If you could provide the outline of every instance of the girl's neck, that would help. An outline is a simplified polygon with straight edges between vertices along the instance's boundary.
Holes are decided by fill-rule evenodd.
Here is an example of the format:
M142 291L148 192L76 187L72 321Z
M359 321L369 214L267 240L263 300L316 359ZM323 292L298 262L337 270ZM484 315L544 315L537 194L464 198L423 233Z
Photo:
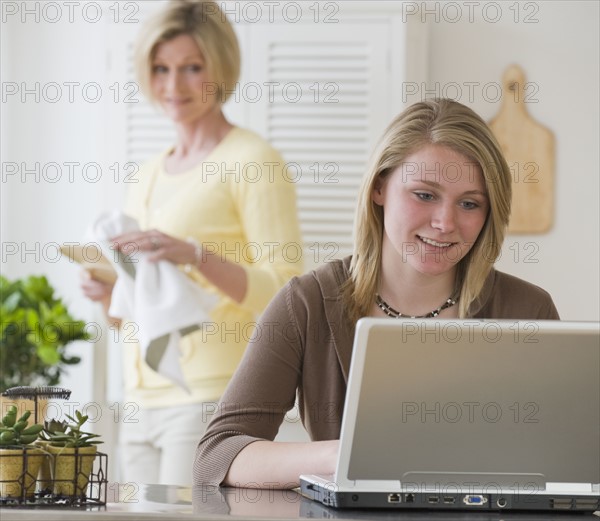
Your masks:
M436 275L425 274L417 271L407 263L389 267L384 262L382 266L381 282L378 292L382 299L393 308L405 315L420 316L429 313L439 307L450 297L454 297L455 283L455 269ZM452 314L448 310L445 315Z

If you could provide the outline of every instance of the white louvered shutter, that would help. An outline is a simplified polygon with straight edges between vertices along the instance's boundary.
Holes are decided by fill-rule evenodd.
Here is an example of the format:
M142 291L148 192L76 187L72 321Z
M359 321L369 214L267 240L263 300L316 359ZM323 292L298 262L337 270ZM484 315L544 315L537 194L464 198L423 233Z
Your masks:
M305 246L306 267L349 254L352 248L352 232L357 192L373 145L386 121L386 101L388 97L389 73L386 66L389 49L387 27L376 24L343 23L328 26L306 25L291 26L282 22L262 29L251 27L257 34L252 36L252 52L261 57L260 62L252 67L253 76L269 85L276 85L272 103L265 94L258 103L250 104L250 120L261 123L257 129L279 150L290 165L290 177L296 182L300 222Z

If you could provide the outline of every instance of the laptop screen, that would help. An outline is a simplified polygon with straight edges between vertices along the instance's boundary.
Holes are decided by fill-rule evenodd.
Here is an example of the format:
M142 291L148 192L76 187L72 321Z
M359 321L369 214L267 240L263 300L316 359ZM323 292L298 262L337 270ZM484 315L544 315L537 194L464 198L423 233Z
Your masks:
M351 428L351 445L346 463L342 451L339 472L347 465L347 478L351 480L396 480L430 486L475 483L481 486L490 485L544 488L546 482L600 483L600 337L597 323L486 321L469 321L364 319L358 324L347 400L357 400L353 407L346 406L342 442Z

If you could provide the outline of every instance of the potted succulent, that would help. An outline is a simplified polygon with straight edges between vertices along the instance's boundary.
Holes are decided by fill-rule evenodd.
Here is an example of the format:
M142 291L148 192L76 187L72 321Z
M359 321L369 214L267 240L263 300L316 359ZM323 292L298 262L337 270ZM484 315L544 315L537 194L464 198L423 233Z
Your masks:
M45 453L40 449L31 446L38 438L44 426L37 424L28 427L28 420L32 411L27 411L17 420L17 406L12 406L1 420L0 427L0 498L4 499L11 498L23 498L32 497L35 492L35 481Z
M68 496L85 496L97 449L96 445L104 442L97 439L99 435L82 431L82 427L88 419L88 416L82 415L80 411L75 410L75 418L67 414L69 422L51 421L45 423L42 439L46 441L45 448L52 456L51 471L54 494Z
M80 357L66 355L66 346L73 341L89 339L85 322L73 318L60 298L55 297L53 288L44 276L32 276L12 281L0 275L1 318L0 323L0 392L15 386L53 386L58 384L66 366L79 363Z

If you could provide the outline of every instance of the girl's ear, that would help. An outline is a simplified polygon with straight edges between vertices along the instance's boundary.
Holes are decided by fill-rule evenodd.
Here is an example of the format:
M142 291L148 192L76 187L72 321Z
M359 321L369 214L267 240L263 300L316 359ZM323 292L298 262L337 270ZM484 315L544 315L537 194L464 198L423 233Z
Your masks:
M384 197L385 191L385 180L379 176L378 176L373 186L372 197L373 202L379 206L383 206Z

